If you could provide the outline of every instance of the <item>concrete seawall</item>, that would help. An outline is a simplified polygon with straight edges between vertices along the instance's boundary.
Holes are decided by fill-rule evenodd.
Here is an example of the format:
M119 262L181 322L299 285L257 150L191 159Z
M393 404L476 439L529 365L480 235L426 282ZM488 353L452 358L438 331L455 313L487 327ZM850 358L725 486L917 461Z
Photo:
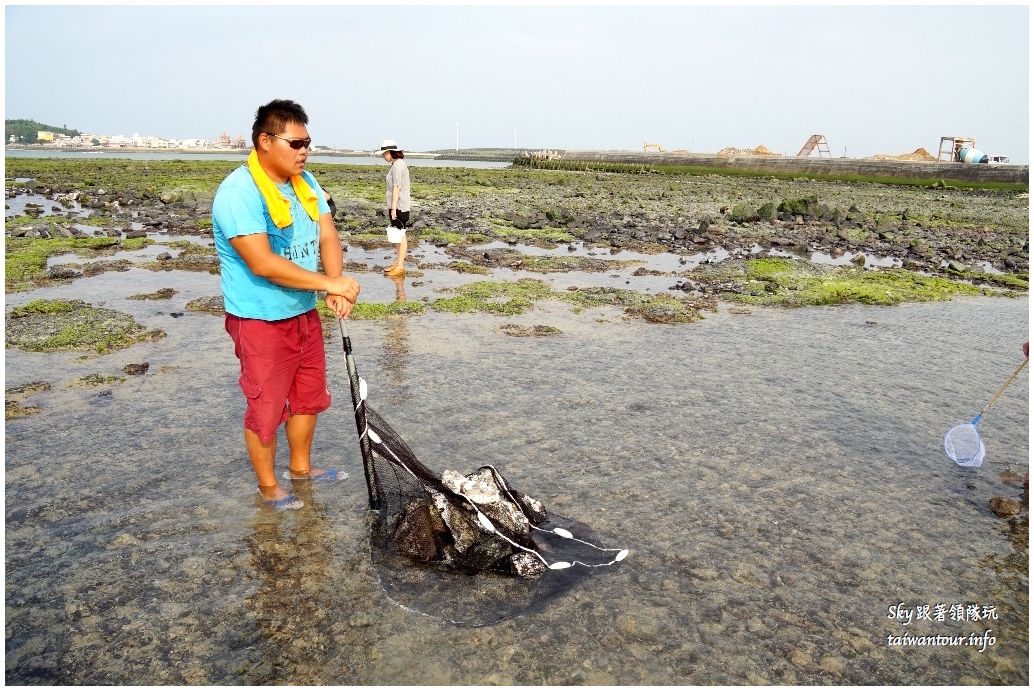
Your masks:
M854 175L918 179L932 179L1029 184L1029 166L897 161L843 158L802 158L778 156L766 157L720 157L708 154L672 153L645 153L629 151L552 150L560 162L573 161L586 162L696 166L749 172L803 175L824 175L837 176ZM512 161L512 156L503 153L491 154L463 150L436 157L458 160L485 161Z
M897 161L839 158L802 158L777 156L765 157L720 157L702 154L685 154L622 152L616 151L573 151L562 151L562 160L598 161L646 164L687 165L776 173L883 176L887 177L948 179L981 182L1029 183L1029 166Z

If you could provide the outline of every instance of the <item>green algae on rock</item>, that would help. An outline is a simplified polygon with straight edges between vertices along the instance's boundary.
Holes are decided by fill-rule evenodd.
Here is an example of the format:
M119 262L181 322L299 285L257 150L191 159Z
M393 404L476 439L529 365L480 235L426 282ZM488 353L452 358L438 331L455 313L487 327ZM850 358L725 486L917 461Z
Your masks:
M220 273L220 262L216 255L208 255L199 253L191 254L184 252L178 256L169 259L144 263L140 267L153 271L184 271L207 272L214 275Z
M970 269L959 269L950 265L943 270L947 276L977 283L1011 289L1018 291L1027 291L1029 287L1029 272L1021 272L1012 274L974 271Z
M340 234L338 235L346 244L359 247L365 250L380 248L387 248L393 245L387 239L386 234L382 232L364 233L350 232L352 233Z
M63 350L93 350L99 353L107 353L124 348L139 342L157 340L165 336L165 332L159 329L149 331L127 314L113 310L94 307L81 300L35 300L25 305L11 309L6 316L6 344L30 351L45 352Z
M223 296L221 295L198 298L187 303L185 309L190 311L221 315L225 313Z
M644 263L640 260L610 260L584 256L559 256L527 254L512 248L498 248L486 250L465 250L461 248L451 248L449 254L479 267L504 268L516 271L520 270L541 273L555 273L573 271L596 273L615 271Z
M465 246L487 242L491 239L483 234L475 232L463 234L457 232L445 230L441 228L433 227L419 230L413 233L414 239L439 246L452 245Z
M580 256L554 256L522 255L514 268L540 273L549 273L573 271L591 272L600 273L617 270L643 263L638 260L605 260Z
M501 331L507 335L519 337L537 337L559 335L563 333L560 329L552 326L544 325L524 326L516 324L508 323L500 327Z
M523 314L540 301L559 301L573 305L576 312L595 307L614 306L623 308L627 315L659 323L687 323L699 319L702 302L665 295L650 295L627 289L594 287L555 292L545 282L537 279L521 279L513 282L482 281L444 290L455 297L440 298L431 302L431 308L437 311L460 312L480 312L508 316Z
M114 238L52 238L48 239L6 238L6 250L4 256L4 273L7 290L11 292L25 291L32 288L32 281L40 279L47 268L47 260L56 254L115 246L119 242Z
M513 282L481 281L443 290L443 292L455 294L455 297L441 298L432 301L431 308L437 311L470 313L479 312L508 316L519 315L532 308L535 302L541 300L556 299L556 295L545 282L535 279L520 279Z
M182 249L177 256L149 262L142 264L141 267L153 271L188 271L207 272L214 275L220 273L220 264L215 246L186 241L171 241L162 243L168 247Z
M121 241L117 238L103 237L73 238L56 238L40 239L7 237L6 242L5 265L5 281L8 292L22 292L33 288L34 284L45 281L47 262L51 256L69 253L90 257L113 253L117 251L141 248L153 242L145 238L139 238Z
M355 304L348 319L359 320L370 320L399 315L413 315L425 313L426 307L424 303L417 301L398 301L390 303L373 303L359 302ZM318 303L318 309L320 316L326 319L337 318L321 299Z
M144 293L131 295L126 299L135 300L165 300L170 299L179 292L171 288L163 288L151 293Z
M627 289L592 287L591 288L573 289L559 295L562 299L575 305L576 311L584 309L605 306L621 307L628 316L640 318L654 323L691 323L701 318L700 310L703 308L714 309L714 304L704 300L699 301L662 294L650 295Z
M969 283L932 276L902 269L884 269L868 270L818 265L806 261L786 258L761 258L746 260L729 260L717 265L701 266L689 274L692 278L708 285L723 299L757 305L773 305L790 307L855 303L878 305L893 305L905 302L921 302L950 299L958 295L1002 295L1002 291L978 287Z
M411 229L407 231L408 240L413 244L424 242L440 246L453 245L463 247L473 244L487 242L491 239L483 234L474 232L465 234L444 230L440 228L424 228L419 230ZM352 232L339 235L345 243L367 250L373 249L394 247L395 245L388 240L384 231L378 232Z
M478 265L465 261L454 261L447 264L447 268L461 274L475 274L484 275L491 274L491 269L487 267Z
M490 234L495 237L504 241L519 241L548 246L555 246L556 244L572 242L576 239L573 234L564 229L551 227L535 228L527 227L521 228L496 219L489 219L491 229Z
M92 373L78 379L69 384L70 387L93 387L111 384L119 384L126 381L126 377L115 375L101 375L96 373Z

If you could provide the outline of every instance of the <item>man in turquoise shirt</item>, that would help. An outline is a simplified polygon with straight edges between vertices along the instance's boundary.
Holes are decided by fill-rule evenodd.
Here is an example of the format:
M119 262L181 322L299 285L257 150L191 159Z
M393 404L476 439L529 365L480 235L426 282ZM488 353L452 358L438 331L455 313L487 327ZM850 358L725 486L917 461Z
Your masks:
M283 477L302 481L333 482L347 475L339 470L311 468L310 456L317 415L330 406L321 324L316 308L316 291L326 291L326 304L340 319L349 316L360 289L354 278L343 276L343 254L324 193L312 175L304 170L311 144L306 126L308 118L301 106L291 101L277 100L258 108L252 131L254 147L247 165L235 170L221 183L213 203L213 228L221 269L227 331L233 340L241 366L240 385L247 402L244 424L245 443L263 500L277 510L301 508L302 502L277 484L274 468L277 428L285 421L291 461Z

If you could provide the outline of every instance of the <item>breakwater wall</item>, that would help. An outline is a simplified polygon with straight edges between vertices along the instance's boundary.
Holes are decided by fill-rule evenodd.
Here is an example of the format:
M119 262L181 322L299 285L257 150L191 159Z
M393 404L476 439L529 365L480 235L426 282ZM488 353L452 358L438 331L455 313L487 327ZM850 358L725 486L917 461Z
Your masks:
M882 177L887 178L956 180L981 183L991 182L1002 183L1029 184L1029 165L1003 165L897 161L842 158L803 158L776 156L757 156L721 157L705 154L671 153L645 153L621 151L557 150L552 152L552 161L614 163L638 165L665 165L688 166L748 172L761 174Z

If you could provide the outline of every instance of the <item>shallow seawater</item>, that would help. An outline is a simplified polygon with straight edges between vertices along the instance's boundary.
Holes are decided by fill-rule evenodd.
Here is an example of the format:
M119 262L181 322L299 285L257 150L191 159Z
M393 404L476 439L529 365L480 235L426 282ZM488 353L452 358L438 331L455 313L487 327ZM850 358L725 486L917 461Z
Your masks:
M143 684L1026 684L1028 680L1028 521L995 519L987 505L993 495L1019 498L1022 490L1002 477L1028 468L1028 373L1023 373L980 424L988 453L983 468L959 469L942 452L942 434L955 422L972 418L1019 362L1028 318L1027 299L982 298L884 308L856 306L708 314L698 323L673 326L630 320L610 309L573 314L565 305L546 304L516 319L435 313L349 324L359 372L370 384L371 402L431 468L469 471L491 463L519 488L632 552L617 569L581 584L541 609L485 628L461 628L396 607L381 589L368 544L367 502L339 338L331 328L326 345L334 407L321 417L315 440L316 462L349 470L347 482L302 493L307 507L276 515L255 506L255 482L242 445L238 366L220 317L183 311L188 300L218 293L218 275L133 270L8 297L9 306L39 297L77 297L130 313L149 328L163 328L167 338L103 356L6 352L6 386L44 379L54 388L25 400L43 412L6 423L6 680L11 683ZM898 623L887 616L897 603L994 606L995 620ZM992 628L994 646L888 646L888 636L981 634ZM86 373L121 374L123 365L147 361L148 374L97 389L68 386ZM560 336L516 339L499 330L505 322L557 326ZM373 274L360 274L368 299L390 300L394 283ZM164 287L180 290L171 300L139 302L126 297Z

